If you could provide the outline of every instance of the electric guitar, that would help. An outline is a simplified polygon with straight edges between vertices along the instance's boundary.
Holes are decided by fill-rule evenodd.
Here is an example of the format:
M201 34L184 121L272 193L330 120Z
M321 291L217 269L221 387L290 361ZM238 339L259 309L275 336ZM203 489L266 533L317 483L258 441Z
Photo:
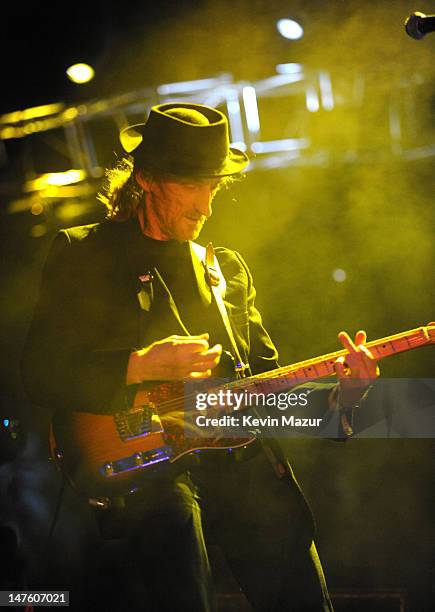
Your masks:
M195 404L196 393L187 391L183 382L175 381L152 386L142 385L137 392L132 407L116 414L96 414L85 412L68 412L55 419L50 430L50 450L52 457L59 465L73 485L83 494L89 496L106 496L126 494L139 487L152 473L194 452L221 449L226 450L245 447L256 439L255 433L243 432L243 437L222 434L217 427L215 435L206 434L193 426L199 408ZM296 386L323 377L334 375L334 361L341 356L347 356L345 349L263 373L229 382L217 388L213 387L217 383L208 378L207 387L201 382L200 390L217 395L220 390L222 398L228 392L248 395L264 391L269 394L289 391ZM366 345L377 360L398 353L435 343L435 322L425 326L370 342ZM228 411L221 405L208 407L200 413L210 418L216 418ZM239 410L250 407L244 404Z

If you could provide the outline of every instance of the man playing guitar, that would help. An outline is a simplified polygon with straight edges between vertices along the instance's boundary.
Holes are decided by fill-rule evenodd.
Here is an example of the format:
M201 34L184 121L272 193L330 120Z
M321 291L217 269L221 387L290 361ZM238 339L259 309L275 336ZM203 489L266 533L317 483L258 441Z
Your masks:
M23 356L24 381L31 399L54 412L54 422L76 410L91 417L118 414L123 448L131 443L129 409L140 386L151 381L205 380L216 372L228 343L228 334L192 245L211 213L216 191L242 172L249 162L244 153L229 146L227 117L215 109L196 104L174 103L152 107L147 122L125 129L120 136L127 155L109 172L105 192L100 196L107 208L106 222L60 231L55 240L45 266L39 299ZM208 530L224 551L231 570L255 611L308 610L333 610L313 540L314 526L311 512L287 462L272 445L253 443L246 455L226 452L195 463L189 473L181 464L166 461L161 471L153 473L140 487L108 497L99 519L104 535L114 536L114 515L132 554L131 571L141 577L148 595L147 610L204 612L216 609L201 515L202 510ZM239 253L220 247L214 254L226 285L224 300L233 337L247 375L255 375L278 368L277 353L255 305L255 291L249 269ZM345 350L332 364L339 383L311 384L309 396L312 410L318 414L340 414L338 437L351 434L352 411L377 375L377 363L366 344L366 333L360 330L353 339L344 331L338 335ZM105 466L107 480L123 470L132 471L134 466L109 461ZM89 426L83 433L87 441L104 428ZM144 455L139 455L135 467L144 468Z

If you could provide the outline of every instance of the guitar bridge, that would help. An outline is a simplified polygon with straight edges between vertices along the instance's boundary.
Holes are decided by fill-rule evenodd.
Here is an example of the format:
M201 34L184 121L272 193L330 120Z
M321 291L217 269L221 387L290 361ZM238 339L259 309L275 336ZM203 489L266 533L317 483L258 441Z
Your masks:
M172 448L166 445L147 451L141 452L137 452L131 455L112 461L107 462L99 468L100 474L106 478L115 477L134 470L141 471L154 465L167 461L169 461L173 453Z
M140 406L130 410L119 412L114 414L114 420L119 435L122 441L128 441L143 436L147 435L153 431L153 412L151 404L146 406Z

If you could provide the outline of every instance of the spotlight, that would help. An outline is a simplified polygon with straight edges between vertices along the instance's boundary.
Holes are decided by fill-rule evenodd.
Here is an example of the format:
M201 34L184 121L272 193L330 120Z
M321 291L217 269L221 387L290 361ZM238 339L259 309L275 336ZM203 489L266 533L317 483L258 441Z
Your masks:
M347 277L347 275L345 271L343 269L337 268L332 272L332 276L335 281L340 283L345 281Z
M282 74L302 74L303 72L303 67L301 64L297 63L284 63L282 64L278 64L276 65L276 69L277 73Z
M88 82L93 78L95 74L94 69L90 65L83 63L78 63L70 66L66 71L68 78L73 82L78 84L82 84Z
M277 21L277 28L280 34L285 38L292 40L297 40L303 37L304 33L303 27L296 21L292 19L285 18Z

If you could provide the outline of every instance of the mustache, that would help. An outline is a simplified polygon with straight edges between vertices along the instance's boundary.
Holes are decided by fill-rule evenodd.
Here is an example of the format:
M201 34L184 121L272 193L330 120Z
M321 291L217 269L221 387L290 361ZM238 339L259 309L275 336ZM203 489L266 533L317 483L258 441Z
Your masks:
M191 220L200 221L200 220L204 221L208 218L204 215L200 214L200 215L192 213L193 214L186 214L185 216Z

